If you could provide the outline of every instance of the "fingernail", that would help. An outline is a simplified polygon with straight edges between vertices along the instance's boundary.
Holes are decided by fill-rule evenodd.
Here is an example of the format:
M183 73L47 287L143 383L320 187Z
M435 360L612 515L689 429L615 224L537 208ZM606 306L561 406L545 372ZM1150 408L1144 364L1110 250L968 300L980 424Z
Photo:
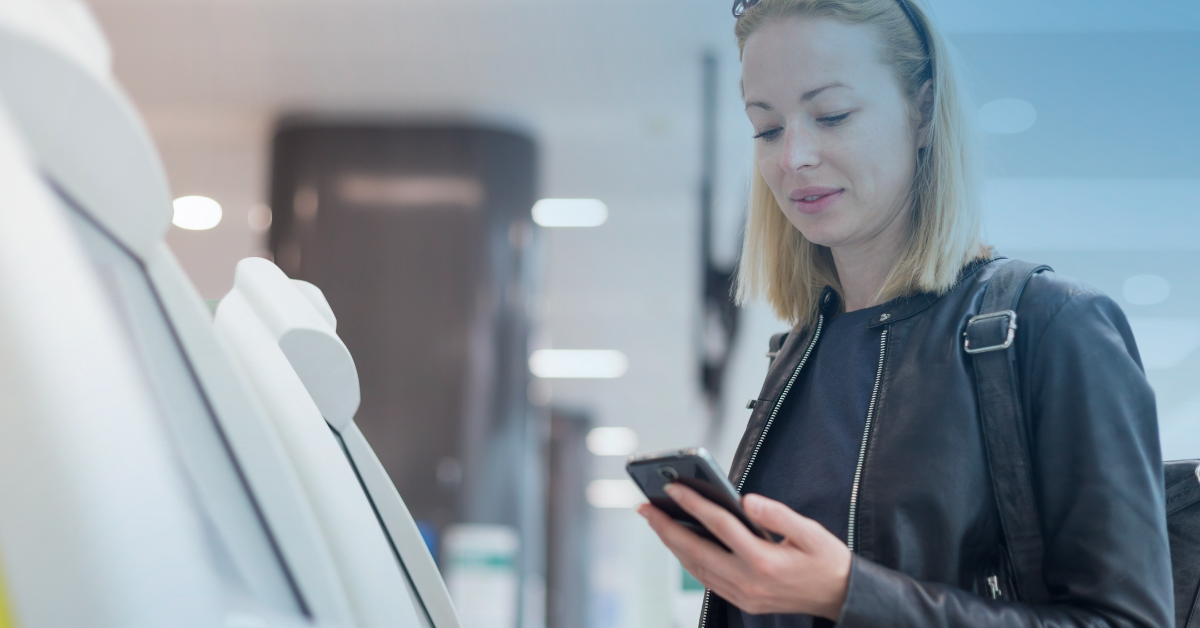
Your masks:
M663 489L670 497L675 497L679 489L672 483L664 485Z
M756 494L745 495L743 499L743 506L749 514L756 515L760 514L762 505Z

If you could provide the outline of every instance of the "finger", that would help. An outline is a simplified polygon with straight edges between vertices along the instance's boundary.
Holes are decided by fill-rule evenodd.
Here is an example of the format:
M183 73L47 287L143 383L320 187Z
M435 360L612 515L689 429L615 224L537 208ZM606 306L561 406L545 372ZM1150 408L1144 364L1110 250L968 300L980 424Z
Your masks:
M707 556L708 552L723 554L728 554L724 550L709 540L702 537L678 522L661 510L649 504L645 504L638 508L639 514L646 518L651 527L676 554L684 553L690 556Z
M679 506L694 517L708 530L735 553L744 556L752 556L761 551L764 541L755 535L729 511L701 495L692 489L676 482L667 485L664 489Z
M783 503L755 494L743 496L743 506L748 516L758 524L771 531L784 536L787 541L803 549L810 549L814 542L833 535L819 523L796 512Z
M677 522L661 510L649 504L644 504L637 509L639 514L646 518L651 527L667 547L680 561L684 568L708 588L718 591L728 591L737 572L737 567L731 554L711 541L700 536Z

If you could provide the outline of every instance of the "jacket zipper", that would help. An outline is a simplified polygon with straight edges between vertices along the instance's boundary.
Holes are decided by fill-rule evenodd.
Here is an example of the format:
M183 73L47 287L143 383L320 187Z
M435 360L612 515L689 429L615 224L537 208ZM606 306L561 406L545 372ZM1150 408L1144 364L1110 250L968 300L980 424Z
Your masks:
M851 552L855 551L855 539L858 498L864 464L883 374L889 328L885 327L881 333L880 352L876 378L870 400L867 414L856 468L853 481L851 493L847 533L847 545Z
M754 464L767 435L780 409L782 404L812 352L821 334L824 316L819 315L814 335L800 361L792 374L780 396L776 402L751 454L750 458L737 486L737 490L740 495L750 471Z
M736 488L740 494L750 471L764 442L768 432L780 409L782 404L812 352L821 334L824 317L822 313L818 318L814 334L807 347L805 352L797 366L794 370L773 408L772 412L764 426L763 430L758 439ZM711 591L706 588L704 596L701 619L699 628L706 628L711 595Z

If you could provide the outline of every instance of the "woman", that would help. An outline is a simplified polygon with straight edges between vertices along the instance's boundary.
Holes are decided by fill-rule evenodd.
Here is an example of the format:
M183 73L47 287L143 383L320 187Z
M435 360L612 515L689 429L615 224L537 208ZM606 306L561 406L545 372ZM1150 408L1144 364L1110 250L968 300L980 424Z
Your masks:
M979 237L979 212L972 193L966 125L943 40L911 0L749 0L737 23L746 111L754 127L757 163L739 282L743 300L764 293L779 315L796 323L775 358L733 463L731 476L752 519L785 538L777 544L761 540L723 510L680 484L669 487L672 497L716 534L732 552L693 534L647 504L638 509L669 548L708 589L701 628L806 626L834 621L840 626L1169 626L1173 619L1170 566L1154 400L1126 319L1110 298L1049 271L1032 276L1018 304L1017 367L1020 397L1029 436L1036 510L1045 544L1040 573L1048 595L1046 604L1023 603L1016 594L989 472L970 356L963 351L962 334L998 264Z

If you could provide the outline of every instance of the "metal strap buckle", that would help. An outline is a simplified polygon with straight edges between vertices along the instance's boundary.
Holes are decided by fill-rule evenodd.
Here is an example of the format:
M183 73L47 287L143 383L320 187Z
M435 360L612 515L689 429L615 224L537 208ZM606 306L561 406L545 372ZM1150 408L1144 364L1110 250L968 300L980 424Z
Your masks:
M1014 340L1017 327L1017 313L1012 310L1007 310L996 312L978 315L969 319L968 324L968 331L971 325L977 322L1004 317L1008 317L1008 323L1006 337L1002 343L974 348L970 346L969 331L964 333L964 349L966 353L973 354L1006 349L1011 346Z

